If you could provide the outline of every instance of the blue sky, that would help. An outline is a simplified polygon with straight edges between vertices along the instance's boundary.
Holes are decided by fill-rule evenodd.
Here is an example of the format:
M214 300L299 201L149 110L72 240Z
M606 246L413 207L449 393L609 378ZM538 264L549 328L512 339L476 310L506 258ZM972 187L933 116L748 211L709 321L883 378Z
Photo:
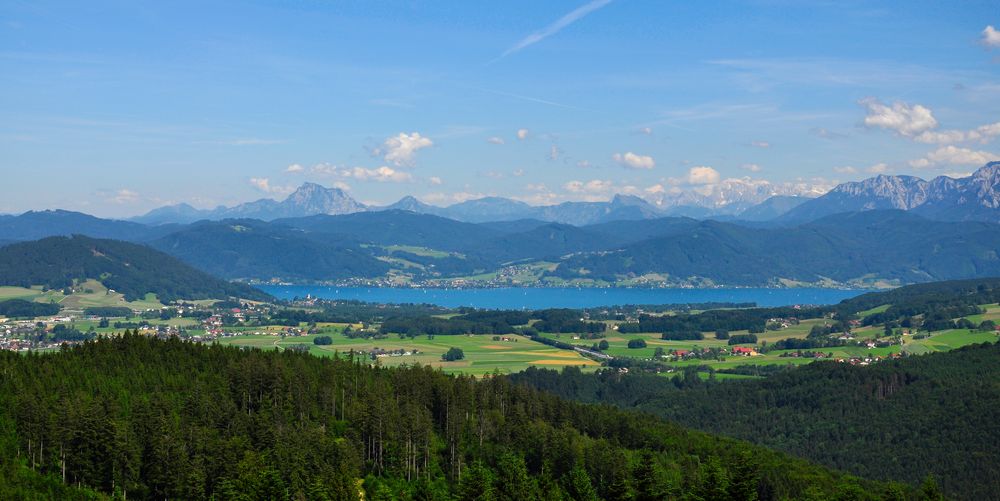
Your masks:
M131 216L168 203L187 202L202 208L283 195L305 180L345 187L357 200L387 204L409 193L439 205L485 195L509 196L536 203L604 199L622 191L652 198L685 190L704 190L726 179L750 179L825 189L837 182L888 173L928 176L969 173L1000 151L1000 8L994 2L874 2L773 0L714 2L615 0L533 2L355 1L296 0L244 2L62 2L9 0L0 4L0 165L4 187L0 213L59 207L106 216Z

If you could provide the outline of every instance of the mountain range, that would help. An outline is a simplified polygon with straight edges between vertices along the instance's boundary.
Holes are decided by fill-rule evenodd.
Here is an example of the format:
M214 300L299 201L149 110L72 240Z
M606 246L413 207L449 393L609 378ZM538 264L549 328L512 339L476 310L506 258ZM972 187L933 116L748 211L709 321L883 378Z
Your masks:
M364 207L339 190L308 183L283 201L263 200L205 213L179 206L161 209L146 223L102 219L64 210L28 212L17 216L0 216L0 243L77 234L149 245L201 270L228 279L304 282L340 282L353 279L402 281L453 280L496 280L508 284L728 285L759 286L810 284L877 286L1000 275L1000 163L993 162L962 179L941 177L928 181L908 176L879 176L863 181L843 184L815 199L777 195L744 210L740 216L717 216L713 219L667 216L644 198L620 195L607 202L573 202L541 207L503 198L483 198L441 208L407 197L389 207ZM170 214L194 218L194 223L163 223Z
M871 210L892 209L910 211L931 219L947 221L983 221L1000 222L1000 162L990 162L967 177L955 178L940 176L928 181L912 176L895 176L881 175L861 181L841 184L823 196L803 203L793 208L777 219L783 222L797 222L813 220L836 213Z
M673 216L706 218L717 216L731 219L748 210L752 216L758 212L753 210L761 203L773 205L769 200L772 196L782 200L805 201L816 193L808 193L798 196L779 194L769 188L770 184L754 185L741 182L732 182L716 188L707 196L698 195L658 196L652 202L637 196L620 194L605 202L566 202L554 205L535 206L516 200L500 197L487 197L460 202L446 207L440 207L424 203L412 196L407 196L388 206L368 206L358 202L340 188L329 188L313 183L305 183L284 200L263 199L234 206L203 210L182 203L154 209L146 214L131 219L132 222L150 225L191 223L199 220L254 219L269 221L278 219L319 215L341 215L368 211L403 210L423 214L429 214L472 223L532 219L580 226L618 220L637 220ZM767 209L760 209L765 214L770 214Z
M53 220L52 235L61 234L70 221L80 220L99 232L153 247L205 272L228 279L308 283L359 280L418 282L430 280L490 281L491 285L711 285L774 286L802 284L880 286L1000 275L1000 224L980 221L942 222L901 210L874 210L836 214L806 223L766 227L749 223L673 217L625 220L579 226L529 219L505 222L472 223L396 209L273 220L230 219L179 225L146 226L128 222L97 220L88 215L51 211L21 215L0 228L0 240L29 240L45 233L45 216Z
M605 202L566 202L554 205L536 206L508 198L490 197L464 201L445 207L430 205L409 195L388 206L368 206L357 201L339 188L329 188L306 182L284 200L263 199L234 206L203 210L184 204L161 207L130 221L147 225L184 224L200 220L255 219L264 221L318 215L334 215L391 210L401 210L475 223L530 219L580 226L620 220L642 220L673 216L701 219L735 220L789 224L800 223L843 212L892 209L911 211L931 219L960 221L969 220L1000 222L1000 162L991 162L965 178L938 177L928 181L916 177L880 175L866 180L841 184L824 193L814 188L789 183L779 184L747 179L729 179L694 190L665 191L644 198L620 194Z

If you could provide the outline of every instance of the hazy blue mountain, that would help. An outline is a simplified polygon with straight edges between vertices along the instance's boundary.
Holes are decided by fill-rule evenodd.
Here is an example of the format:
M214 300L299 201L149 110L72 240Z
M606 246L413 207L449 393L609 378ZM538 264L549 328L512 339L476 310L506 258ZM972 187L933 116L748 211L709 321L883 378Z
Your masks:
M427 214L440 215L444 212L443 208L431 205L421 202L414 197L408 195L396 202L387 206L379 208L372 208L372 210L399 210L408 211L420 214Z
M253 220L224 220L199 222L151 242L152 246L209 273L232 279L331 280L359 277L372 277L384 274L390 268L350 238L329 236L323 239L310 238L304 231L282 225Z
M800 226L788 228L756 228L715 221L702 221L689 230L663 237L657 237L624 246L619 251L574 255L561 263L555 274L568 278L582 276L612 279L651 273L665 274L677 280L699 277L730 285L766 285L780 278L808 282L830 279L842 282L878 277L906 283L1000 275L1000 225L982 222L947 222L935 221L902 211L866 211L831 216Z
M14 241L34 240L51 236L66 236L74 234L81 234L97 238L106 238L133 241L142 241L170 232L171 227L155 228L133 222L104 219L81 213L63 210L47 210L45 211L31 211L15 216L0 216L0 239Z
M144 215L133 219L133 221L148 224L179 223L188 223L200 220L218 220L234 218L241 219L256 219L267 221L281 218L300 217L322 214L347 214L367 210L366 206L356 201L342 190L338 188L329 188L313 183L306 182L282 201L270 199L261 199L231 207L220 207L209 210L198 210L186 204L181 204L155 209Z
M394 244L419 246L442 250L463 252L485 240L499 236L501 232L482 226L432 215L415 213L401 210L376 211L334 216L321 215L278 220L274 223L304 230L311 234L348 237L356 241L384 245Z
M657 208L642 198L629 195L617 195L609 202L565 202L557 205L541 206L532 206L523 202L499 197L488 197L462 202L443 208L425 204L412 197L406 197L391 205L376 210L401 209L423 214L433 214L464 222L480 223L489 222L504 222L531 219L579 226L617 220L630 220L656 218L664 215Z
M656 219L616 221L591 225L583 227L592 233L600 235L600 239L606 242L607 248L614 248L633 243L654 238L674 235L690 231L699 225L700 221L691 218L677 217L665 217Z
M765 221L777 218L812 199L799 196L782 196L778 195L770 198L741 212L736 218L740 220L749 221Z
M468 252L485 260L500 265L523 259L552 259L573 253L607 249L610 243L593 232L571 225L559 223L550 223L522 232L505 235L473 245Z
M910 211L932 219L955 221L981 221L1000 222L1000 162L991 162L968 177L956 179L944 176L928 181L912 176L893 176L881 175L861 181L841 184L825 195L799 205L778 218L780 221L791 222L807 221L837 213L872 210L895 209Z
M130 221L150 225L156 225L170 223L177 223L184 224L193 222L206 218L211 211L206 211L200 210L186 203L178 204L166 206L155 209L141 216L131 218Z
M528 231L551 223L537 219L521 219L509 221L497 221L478 223L480 226L492 229L505 234Z
M478 199L465 201L446 207L440 214L446 217L466 222L506 221L536 217L537 209L527 203L500 197L486 197Z

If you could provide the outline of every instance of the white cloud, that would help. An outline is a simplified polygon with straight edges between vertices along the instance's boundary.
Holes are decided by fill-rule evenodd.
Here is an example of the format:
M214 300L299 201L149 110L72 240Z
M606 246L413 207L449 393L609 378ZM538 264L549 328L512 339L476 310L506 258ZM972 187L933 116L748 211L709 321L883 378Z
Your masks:
M721 177L718 171L711 167L705 166L697 166L690 169L689 171L687 180L689 184L696 185L714 184L718 183Z
M524 175L525 173L524 169L515 169L512 173L512 175L516 177L520 177Z
M271 191L270 183L268 178L250 178L249 182L256 188L261 191L267 193Z
M433 185L441 185L442 181L440 177L434 176L428 177L428 181Z
M930 109L918 104L911 105L906 103L897 101L890 106L881 102L874 98L867 98L858 102L868 110L863 124L868 127L876 127L894 131L903 136L912 137L925 131L936 128L938 124Z
M415 160L416 151L429 147L433 145L432 139L422 136L419 132L414 132L410 134L403 133L387 138L380 147L374 149L372 154L382 157L386 161L399 167L412 166Z
M941 175L943 175L950 178L957 179L969 177L974 173L966 171L960 171L958 172L946 172Z
M288 166L285 170L286 173L300 173L304 171L304 167L302 165L295 163L297 164L292 164Z
M988 25L982 32L981 43L988 47L1000 47L1000 32L991 25Z
M765 149L770 147L771 145L769 142L765 141L751 141L751 146L759 148L763 148Z
M547 157L548 159L553 161L558 159L562 153L562 150L558 148L558 146L553 144L550 148L550 151Z
M615 153L612 158L617 163L627 168L636 169L643 169L647 170L655 167L655 160L650 156L636 154L632 152L625 152L624 154L620 153Z
M588 168L594 166L587 160L581 160L576 163L577 168L578 167L583 168Z
M638 133L645 135L652 135L654 130L650 127L642 127L638 129Z
M840 166L838 167L834 167L833 170L835 173L843 175L852 175L857 173L858 169L852 166Z
M572 193L606 193L613 189L614 185L614 182L610 180L603 180L596 179L585 182L576 180L567 182L563 186L564 189Z
M879 163L871 166L866 169L867 172L873 174L883 174L889 171L889 166L885 163Z
M412 182L414 178L409 172L404 171L387 166L383 166L372 169L358 166L354 167L338 166L324 163L315 165L311 170L312 173L331 176L343 179L352 179L365 182L369 181L376 182L390 182L395 183Z
M618 194L641 194L642 190L632 185L619 185L610 180L593 179L588 181L573 180L565 183L562 187L564 191L569 193L569 196L562 198L569 199L591 201L603 201L608 199L611 195Z
M294 187L290 186L272 186L270 183L269 178L262 178L252 177L249 181L256 189L264 193L276 195L286 195L294 191Z
M458 203L462 202L486 197L489 195L482 193L463 192L447 193L442 193L431 193L423 196L422 198L424 202L434 204Z
M516 137L520 140L526 140L529 134L529 130L525 128L521 128L516 131Z
M747 164L743 164L740 168L747 171L756 173L761 171L762 169L758 164L748 163Z
M978 141L982 143L986 143L1000 135L1000 122L979 126L975 129L964 131L960 130L926 131L914 137L915 141L934 144L946 144L964 142Z
M492 136L494 137L490 137L485 140L489 143L497 145L501 145L505 144L505 142L503 138L496 136Z
M344 177L348 177L362 181L391 182L397 183L404 182L410 182L414 179L411 174L407 172L397 170L387 166L383 166L373 169L369 169L361 167L355 167L349 170L343 171Z
M609 4L612 0L592 0L587 3L575 9L544 28L527 36L505 51L498 59L505 57L543 40L548 37L557 33L566 27L589 14Z
M130 204L135 202L139 200L139 195L137 192L127 189L123 188L115 192L111 198L111 201L117 204Z
M929 153L922 158L910 161L910 165L915 168L926 168L945 165L956 166L980 166L992 161L1000 159L1000 155L985 151L979 151L952 146L945 146Z

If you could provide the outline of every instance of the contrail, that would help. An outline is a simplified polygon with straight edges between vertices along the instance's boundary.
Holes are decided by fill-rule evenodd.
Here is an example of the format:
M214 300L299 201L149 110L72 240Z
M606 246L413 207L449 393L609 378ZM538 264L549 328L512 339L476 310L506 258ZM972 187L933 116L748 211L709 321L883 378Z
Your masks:
M593 0L581 6L562 17L542 30L534 32L521 40L498 57L497 60L519 51L536 43L541 41L550 36L555 34L576 21L614 1L612 0Z

